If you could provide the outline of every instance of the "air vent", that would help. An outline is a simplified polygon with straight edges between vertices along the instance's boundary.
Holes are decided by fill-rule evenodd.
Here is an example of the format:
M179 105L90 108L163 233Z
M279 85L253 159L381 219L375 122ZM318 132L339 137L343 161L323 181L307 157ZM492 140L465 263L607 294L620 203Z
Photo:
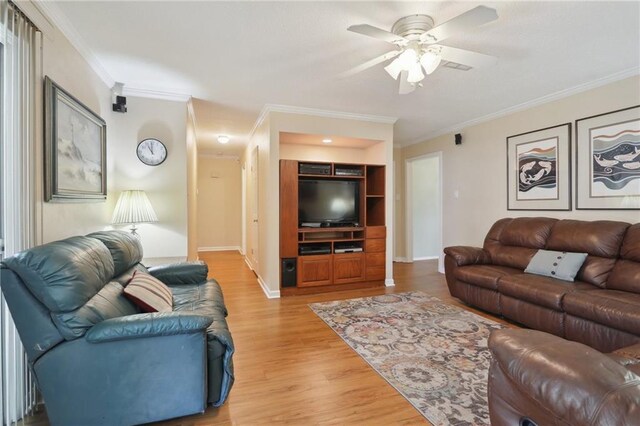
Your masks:
M450 61L444 62L444 60L442 66L463 71L467 71L471 69L472 69L472 67L465 65L453 62L448 62Z

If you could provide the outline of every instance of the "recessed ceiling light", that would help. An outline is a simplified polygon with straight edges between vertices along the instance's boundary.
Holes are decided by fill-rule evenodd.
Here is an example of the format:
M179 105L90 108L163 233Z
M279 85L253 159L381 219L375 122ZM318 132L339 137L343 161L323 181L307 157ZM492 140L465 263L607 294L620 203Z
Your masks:
M322 142L326 144L328 144L332 142L332 139L326 138L327 139L323 139Z
M219 143L224 144L228 143L230 139L228 136L224 135L219 135L217 139Z

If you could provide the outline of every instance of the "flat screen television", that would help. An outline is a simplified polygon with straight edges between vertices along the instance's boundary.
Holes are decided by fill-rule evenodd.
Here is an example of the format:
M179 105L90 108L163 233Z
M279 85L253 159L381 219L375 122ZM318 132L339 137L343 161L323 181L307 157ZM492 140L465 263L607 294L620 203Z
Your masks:
M359 182L344 180L299 180L298 203L299 225L324 226L353 225L359 222Z

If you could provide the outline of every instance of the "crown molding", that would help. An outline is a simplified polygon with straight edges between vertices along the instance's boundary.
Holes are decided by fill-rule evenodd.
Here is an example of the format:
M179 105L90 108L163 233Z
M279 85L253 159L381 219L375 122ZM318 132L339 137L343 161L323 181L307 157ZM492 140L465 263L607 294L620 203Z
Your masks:
M517 112L525 110L574 95L585 91L593 89L618 81L635 76L640 75L640 67L634 67L598 79L534 99L481 117L463 122L441 129L409 142L401 144L404 147L427 141L446 134L459 132L463 129L502 117Z
M123 90L123 95L126 96L138 97L156 99L172 101L183 102L188 102L191 97L190 94L183 93L175 91L169 91L154 89L130 87L125 84Z
M327 110L303 107L292 106L276 104L265 104L262 109L251 130L248 136L248 140L252 137L256 130L263 122L270 112L278 112L314 116L326 118L332 118L363 121L386 124L394 124L399 119L396 117L380 116Z
M108 88L112 88L115 83L115 79L110 75L80 35L55 2L39 0L33 3L47 19L57 27L88 63L93 70Z

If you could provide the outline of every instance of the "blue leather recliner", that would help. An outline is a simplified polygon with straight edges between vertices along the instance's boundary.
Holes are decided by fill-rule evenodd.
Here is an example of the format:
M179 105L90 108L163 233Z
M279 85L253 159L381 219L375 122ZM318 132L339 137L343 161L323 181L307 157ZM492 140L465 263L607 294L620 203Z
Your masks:
M208 404L218 406L224 403L234 380L232 357L234 346L225 318L227 314L220 286L213 280L207 280L207 266L201 262L161 266L147 269L141 263L142 249L138 239L122 231L104 231L54 242L27 250L4 260L0 270L0 285L26 351L30 367L43 397L50 422L54 425L84 426L97 425L127 425L143 423L203 412ZM147 272L169 285L173 294L173 313L143 313L122 294L123 289L136 269Z

